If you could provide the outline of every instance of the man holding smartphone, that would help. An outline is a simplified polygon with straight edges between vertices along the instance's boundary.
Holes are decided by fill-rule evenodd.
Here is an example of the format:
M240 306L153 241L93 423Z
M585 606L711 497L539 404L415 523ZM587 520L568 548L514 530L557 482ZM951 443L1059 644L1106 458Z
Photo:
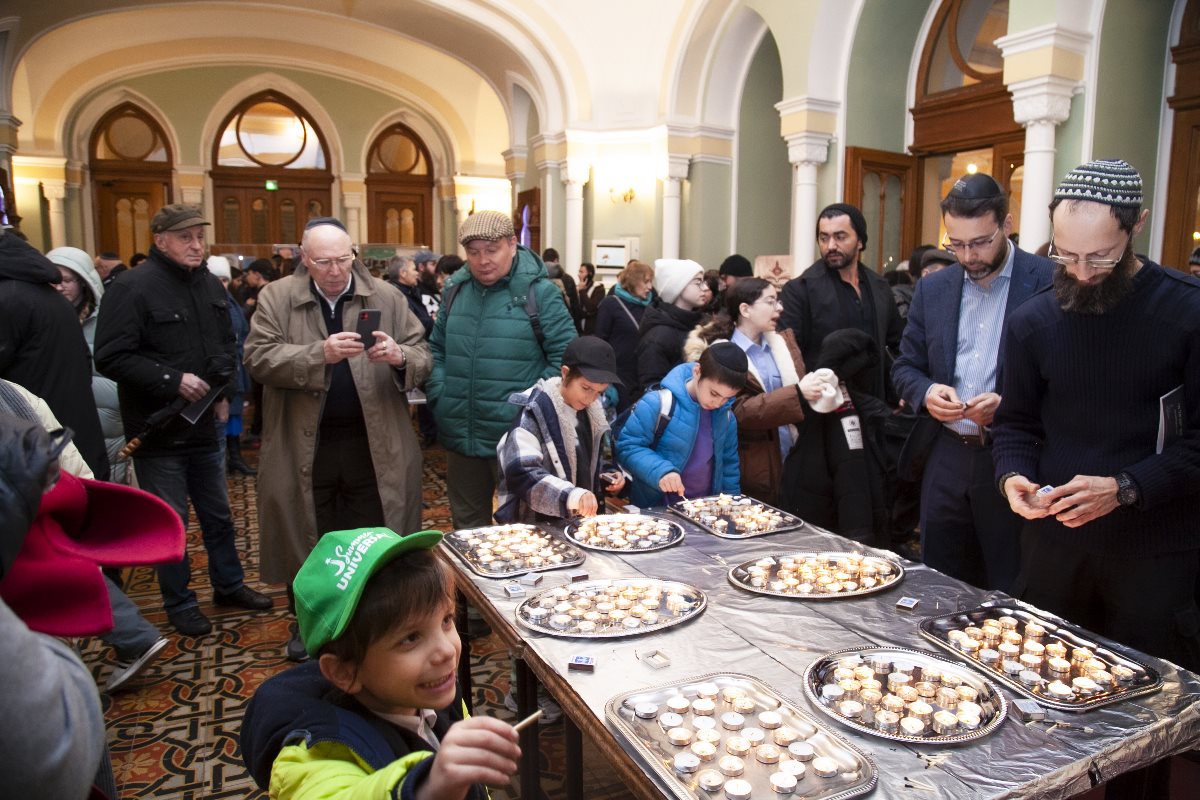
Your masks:
M309 220L302 238L300 264L291 275L267 285L260 294L245 347L245 362L252 377L264 386L264 423L258 494L263 581L289 585L318 538L326 532L384 525L404 534L421 528L421 453L411 425L406 393L427 377L432 361L423 328L403 295L370 274L355 257L351 236L340 221L328 217ZM304 660L306 652L294 624L286 652L290 660Z
M910 407L923 412L910 439L928 442L928 460L921 488L921 531L923 559L927 565L979 587L1008 591L1018 571L1020 521L994 489L989 429L1002 397L996 392L996 367L1002 327L1014 309L1051 281L1051 262L1019 249L1007 239L1013 225L1006 194L993 177L978 173L958 179L941 204L947 234L944 246L959 262L918 281L892 377L896 388Z

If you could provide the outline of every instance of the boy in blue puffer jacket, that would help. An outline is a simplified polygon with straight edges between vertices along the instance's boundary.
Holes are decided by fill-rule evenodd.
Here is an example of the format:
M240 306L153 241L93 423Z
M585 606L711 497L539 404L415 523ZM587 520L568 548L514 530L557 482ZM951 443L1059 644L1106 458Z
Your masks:
M741 493L736 422L731 409L733 399L745 385L748 366L745 352L731 342L719 342L706 349L696 364L682 364L673 368L662 381L662 388L670 392L673 406L669 421L656 441L655 432L662 406L661 392L649 391L638 401L621 430L616 445L619 463L632 475L631 501L639 507L662 505L676 500L665 495L677 495L693 498L720 493Z

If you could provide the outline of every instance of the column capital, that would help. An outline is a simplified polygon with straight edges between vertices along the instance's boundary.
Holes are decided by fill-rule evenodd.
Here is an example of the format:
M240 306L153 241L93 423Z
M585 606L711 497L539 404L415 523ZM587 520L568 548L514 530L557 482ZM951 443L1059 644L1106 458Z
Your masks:
M342 199L343 208L347 209L361 209L363 206L363 194L360 192L343 192Z
M1065 121L1070 115L1071 100L1079 83L1075 80L1052 75L1046 75L1013 83L1008 86L1013 95L1014 120L1027 128L1030 124L1045 123L1057 125Z
M568 186L577 185L582 186L588 182L590 175L590 165L586 160L570 158L563 162L560 171L560 176L563 183Z
M53 179L43 178L40 180L43 195L49 200L54 201L61 201L65 199L66 193L67 183L65 179Z
M665 178L669 180L680 181L688 178L690 164L692 159L690 155L683 155L669 154L667 157L667 169Z
M819 165L825 163L828 158L829 146L833 138L832 134L812 131L803 131L789 134L784 137L788 147L788 158L790 163L794 165L805 164Z
M521 146L515 146L502 152L501 154L505 162L505 173L507 178L511 181L515 183L519 182L524 176L527 169L527 164L528 148Z

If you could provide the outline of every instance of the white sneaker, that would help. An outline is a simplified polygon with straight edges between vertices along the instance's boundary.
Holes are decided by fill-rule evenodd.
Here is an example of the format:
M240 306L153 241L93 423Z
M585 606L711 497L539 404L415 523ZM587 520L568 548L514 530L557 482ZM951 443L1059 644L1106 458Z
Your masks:
M127 683L141 673L153 660L157 655L169 642L167 638L161 637L150 646L142 655L131 661L125 662L117 661L104 687L106 692L111 694L119 690Z
M538 721L539 726L552 724L558 722L562 716L562 711L559 705L550 699L543 691L539 690L537 705L542 714ZM510 689L503 698L503 705L513 714L519 713L519 708L516 700Z

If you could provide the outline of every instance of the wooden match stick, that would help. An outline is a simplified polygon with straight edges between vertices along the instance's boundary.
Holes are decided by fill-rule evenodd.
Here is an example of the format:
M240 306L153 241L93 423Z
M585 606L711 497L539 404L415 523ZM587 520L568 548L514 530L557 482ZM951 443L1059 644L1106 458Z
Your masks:
M535 722L541 717L543 712L539 709L524 719L514 725L514 729L519 732Z

